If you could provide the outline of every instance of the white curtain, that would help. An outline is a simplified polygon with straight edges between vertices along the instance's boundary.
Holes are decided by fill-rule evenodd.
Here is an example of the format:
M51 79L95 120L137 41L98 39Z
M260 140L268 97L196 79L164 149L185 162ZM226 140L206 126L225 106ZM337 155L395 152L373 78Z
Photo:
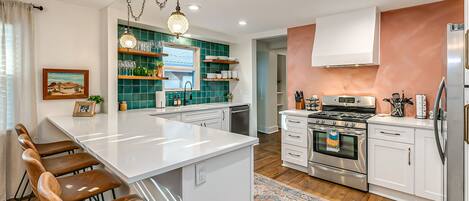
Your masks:
M12 197L21 177L23 169L20 157L21 151L16 140L16 133L12 131L14 124L21 122L31 129L36 127L37 123L36 94L36 76L33 53L34 53L33 40L33 24L32 5L18 1L6 0L1 0L0 3L0 158L0 201L7 199Z

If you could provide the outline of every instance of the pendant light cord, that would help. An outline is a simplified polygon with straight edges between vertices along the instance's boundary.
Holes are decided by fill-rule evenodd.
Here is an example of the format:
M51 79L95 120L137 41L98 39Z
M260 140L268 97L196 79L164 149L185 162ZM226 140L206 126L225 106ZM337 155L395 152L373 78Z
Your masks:
M168 0L164 0L163 2L158 1L160 0L155 0L155 2L158 6L160 9L160 10L164 8L165 7Z
M130 15L132 15L132 17L136 20L134 21L139 21L140 17L144 14L143 13L145 6L146 0L143 0L143 2L141 8L141 9L138 15L135 15L131 6L131 0L127 0L127 6L129 10Z

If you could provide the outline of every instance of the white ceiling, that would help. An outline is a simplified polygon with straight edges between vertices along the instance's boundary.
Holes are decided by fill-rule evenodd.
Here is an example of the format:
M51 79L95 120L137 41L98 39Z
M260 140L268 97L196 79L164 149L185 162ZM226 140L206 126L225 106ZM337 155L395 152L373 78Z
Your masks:
M390 10L424 4L436 2L441 0L282 0L180 0L183 5L182 10L188 17L191 25L235 36L238 35L250 34L272 30L314 23L316 17L365 7L376 6L382 11ZM146 0L147 5L144 15L148 17L160 19L166 19L175 8L176 0L168 0L167 7L161 10L156 6L154 0ZM81 2L78 4L96 7L104 7L110 5L114 0L61 0L73 3ZM192 12L188 10L187 5L194 4L200 5L201 9L197 12ZM142 0L132 0L134 9L139 10ZM125 10L126 0L115 0ZM247 25L243 27L238 25L240 19L247 21Z

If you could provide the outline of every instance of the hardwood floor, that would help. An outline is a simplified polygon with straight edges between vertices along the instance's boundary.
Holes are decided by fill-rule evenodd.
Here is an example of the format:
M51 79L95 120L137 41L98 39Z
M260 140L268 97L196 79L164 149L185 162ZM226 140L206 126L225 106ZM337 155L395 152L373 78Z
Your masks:
M263 175L290 186L328 200L365 201L389 201L389 199L369 193L364 192L326 181L312 177L302 172L288 168L282 166L281 155L281 136L279 131L277 133L268 135L259 133L258 135L260 143L255 148L255 172Z

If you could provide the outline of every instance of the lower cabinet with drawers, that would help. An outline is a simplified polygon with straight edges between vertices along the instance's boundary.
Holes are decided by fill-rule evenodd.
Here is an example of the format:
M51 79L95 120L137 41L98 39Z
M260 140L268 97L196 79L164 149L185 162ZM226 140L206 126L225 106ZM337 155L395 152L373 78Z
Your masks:
M443 165L440 160L436 146L433 130L429 129L395 126L375 124L368 124L368 175L371 192L396 200L443 200Z
M287 115L282 115L282 121L281 152L281 158L283 162L283 166L295 169L300 171L307 172L308 161L307 138L307 117L302 117Z
M174 113L155 115L155 116L171 120L180 121L187 123L189 123L200 126L223 130L230 131L229 108L224 108L222 109L214 109L204 110L189 112L184 112Z

